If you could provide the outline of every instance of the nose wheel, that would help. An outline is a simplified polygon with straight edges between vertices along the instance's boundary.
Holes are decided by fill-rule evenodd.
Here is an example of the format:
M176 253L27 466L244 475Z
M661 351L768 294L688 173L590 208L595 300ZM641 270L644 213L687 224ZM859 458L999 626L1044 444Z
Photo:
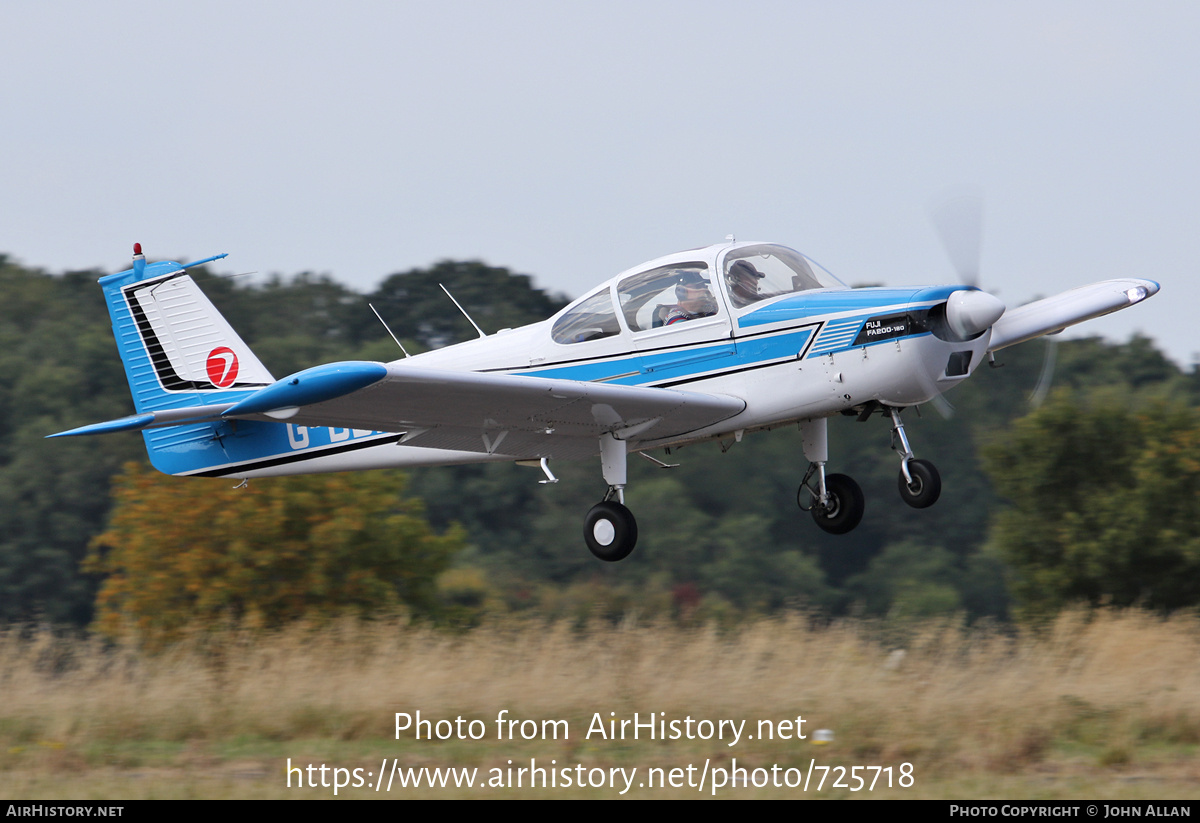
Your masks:
M907 505L918 509L930 507L939 499L941 488L940 475L934 465L928 461L919 459L909 459L899 474L898 481L900 496ZM907 476L903 469L907 468Z
M901 469L898 479L898 485L901 498L908 506L919 509L930 507L938 500L941 490L940 474L930 461L915 458L905 432L903 423L898 410L892 407L889 411L893 422L892 437L892 448L901 453Z

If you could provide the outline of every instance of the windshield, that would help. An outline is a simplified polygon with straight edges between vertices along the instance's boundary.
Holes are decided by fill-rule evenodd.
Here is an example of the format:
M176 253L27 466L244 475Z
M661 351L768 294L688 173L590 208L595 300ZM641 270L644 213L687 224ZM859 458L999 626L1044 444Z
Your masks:
M797 252L782 246L772 245L756 245L733 250L726 255L723 268L723 280L732 305L738 309L772 297L813 289L842 288L844 284Z
M555 323L552 330L552 339L559 344L569 344L599 339L620 334L620 329L609 290L605 289L583 300L560 317Z

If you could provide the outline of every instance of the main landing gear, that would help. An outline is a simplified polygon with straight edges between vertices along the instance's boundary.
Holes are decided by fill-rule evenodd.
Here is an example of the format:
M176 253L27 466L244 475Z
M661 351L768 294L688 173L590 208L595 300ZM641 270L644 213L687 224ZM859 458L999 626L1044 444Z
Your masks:
M597 558L609 562L619 561L627 557L634 549L638 536L636 519L623 502L623 493L627 477L627 443L609 434L600 437L601 458L603 475L609 487L604 499L588 512L584 527L584 539L589 549Z
M861 521L865 508L865 499L860 487L851 477L843 474L826 474L823 464L811 463L797 494L797 504L802 510L811 511L814 520L821 529L832 534L844 534L854 529Z
M849 476L841 474L826 474L825 468L828 458L827 429L827 418L800 421L805 456L811 462L797 493L797 504L803 510L811 512L814 520L821 529L832 534L844 534L854 529L861 521L865 508L864 496L858 484Z
M827 435L827 419L801 421L800 426L804 444L804 453L810 464L797 493L797 504L803 510L811 512L814 520L821 529L832 534L844 534L853 530L861 521L865 508L864 494L858 484L851 477L841 474L826 474L825 468L828 458ZM899 494L905 503L914 508L926 508L933 505L940 496L941 480L936 468L928 461L915 458L908 441L898 408L886 408L892 420L892 448L901 453L901 468L898 479ZM860 419L871 412L870 408Z
M637 526L635 518L629 509L620 502L606 500L599 503L590 510L585 520L584 537L589 550L599 559L610 562L622 560L631 553L636 544L637 536Z

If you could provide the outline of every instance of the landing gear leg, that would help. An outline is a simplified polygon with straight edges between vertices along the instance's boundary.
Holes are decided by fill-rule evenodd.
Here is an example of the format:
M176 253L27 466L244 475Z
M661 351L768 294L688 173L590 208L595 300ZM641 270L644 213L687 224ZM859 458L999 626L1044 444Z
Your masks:
M814 520L821 529L832 534L844 534L854 529L861 521L865 508L865 501L861 489L853 479L843 474L826 474L825 469L828 457L827 436L827 419L821 418L816 420L802 421L800 425L803 439L805 455L811 462L797 493L797 504L802 510L811 511Z
M633 551L637 540L637 527L635 518L623 502L623 491L626 484L627 462L627 444L608 433L600 437L601 458L603 475L609 487L604 499L590 510L585 520L584 537L589 549L597 558L609 562L621 561Z
M939 499L941 488L941 481L937 469L931 462L915 458L906 435L899 410L891 407L889 412L893 422L892 437L892 448L901 453L901 469L898 479L898 486L901 497L905 503L914 508L926 508L933 505Z

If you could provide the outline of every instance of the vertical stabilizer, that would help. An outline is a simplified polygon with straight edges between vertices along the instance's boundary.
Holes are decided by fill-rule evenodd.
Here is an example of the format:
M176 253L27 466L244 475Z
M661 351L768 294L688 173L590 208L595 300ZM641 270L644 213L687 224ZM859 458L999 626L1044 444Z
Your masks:
M137 412L141 413L177 407L209 404L240 397L245 391L273 383L273 377L207 298L181 264L168 261L147 264L137 244L132 269L100 279Z
M275 380L187 273L188 266L169 261L147 263L137 243L132 268L100 279L137 414L234 403ZM232 461L225 439L234 432L229 423L199 422L144 429L142 433L151 462L160 471L170 474L194 473ZM257 442L263 434L276 441L284 435L270 424L247 424L241 426L242 439ZM221 255L187 265L194 267L226 256Z

